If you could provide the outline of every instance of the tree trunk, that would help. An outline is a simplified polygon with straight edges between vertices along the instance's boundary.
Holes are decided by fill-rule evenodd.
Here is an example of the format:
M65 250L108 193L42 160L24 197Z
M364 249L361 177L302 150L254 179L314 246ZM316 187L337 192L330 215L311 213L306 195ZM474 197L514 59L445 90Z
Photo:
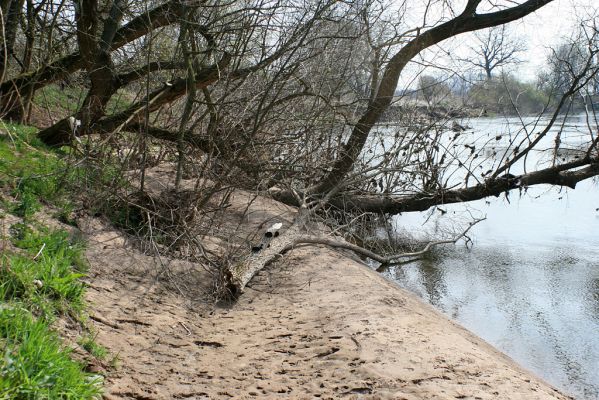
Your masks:
M238 264L229 267L226 276L226 286L234 299L243 293L245 287L248 283L256 274L278 258L284 253L294 247L299 241L301 237L303 223L306 218L302 215L298 215L293 224L283 233L277 237L271 240L269 246L256 254L251 255Z
M243 292L245 287L252 278L260 271L274 261L276 261L281 255L290 250L299 242L302 236L306 236L305 230L305 226L312 212L305 205L301 205L291 225L284 231L277 236L271 236L266 246L256 253L250 255L239 263L229 267L225 275L226 283L226 287L234 298L238 297ZM281 228L280 224L277 228Z
M143 100L131 106L126 110L120 113L104 117L92 124L89 128L89 132L77 131L75 135L77 136L88 133L94 133L101 134L111 132L132 123L132 124L139 123L143 118L142 113L148 106L149 112L153 112L163 105L171 102L183 96L187 91L187 78L180 78L149 94L148 101ZM54 125L39 132L38 137L46 144L50 146L58 146L70 144L73 138L73 134L69 122L69 118L65 118ZM195 78L196 88L201 89L217 81L232 59L226 52L218 63L197 72Z
M19 116L19 110L21 106L20 93L32 93L50 83L63 79L85 66L86 60L79 51L77 51L45 65L32 72L23 73L16 77L0 83L0 109L9 119L11 115ZM117 30L111 43L110 51L116 50L155 29L175 23L182 14L180 2L172 0L162 4L145 13L131 19L128 23Z
M22 8L23 8L24 0L14 0L9 3L2 4L4 19L4 36L0 38L1 39L0 50L0 76L4 77L6 71L5 67L8 67L9 59L13 53L13 49L16 38L16 35Z

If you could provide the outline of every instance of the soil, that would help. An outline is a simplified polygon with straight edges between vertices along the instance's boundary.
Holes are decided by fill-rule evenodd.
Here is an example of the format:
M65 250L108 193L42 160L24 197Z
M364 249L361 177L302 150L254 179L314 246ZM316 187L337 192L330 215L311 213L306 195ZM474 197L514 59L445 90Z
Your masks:
M101 366L106 378L105 399L339 399L565 399L569 398L469 332L372 270L352 254L315 246L297 248L254 278L238 302L225 307L216 305L210 300L211 278L206 269L195 264L142 254L119 233L97 220L89 219L80 224L89 241L88 258L91 265L88 294L91 319L97 333L97 341L118 357L117 367ZM293 210L260 198L252 204L249 215L243 221L245 229L256 230L267 220L278 218L288 224ZM231 207L232 223L237 210L244 209L243 196L238 196Z

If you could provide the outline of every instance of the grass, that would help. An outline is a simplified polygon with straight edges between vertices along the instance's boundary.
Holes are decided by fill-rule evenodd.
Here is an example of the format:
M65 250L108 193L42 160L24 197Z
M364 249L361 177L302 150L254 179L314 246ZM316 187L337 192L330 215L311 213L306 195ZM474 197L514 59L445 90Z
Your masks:
M99 398L101 378L84 372L79 364L71 359L69 349L63 346L57 334L51 330L47 322L37 319L27 310L16 304L0 309L0 350L4 356L0 363L0 399L4 400L81 399Z
M39 231L35 231L23 224L18 224L10 228L13 235L13 244L26 251L24 255L14 254L4 258L1 265L0 274L0 300L5 301L18 300L43 319L51 321L57 314L68 313L78 317L84 309L84 287L80 280L87 268L83 254L84 248L82 243L70 239L65 231L58 230L54 231L43 228Z
M20 216L23 222L12 225L9 230L11 244L19 250L0 255L0 400L17 399L96 399L100 397L102 377L84 372L82 365L71 358L71 349L62 344L60 337L52 328L53 322L62 315L81 322L85 320L84 284L81 280L88 268L84 254L84 243L62 230L54 230L36 225L34 214L45 204L57 206L60 213L68 214L73 207L68 197L81 171L69 167L59 152L52 152L35 138L36 128L7 123L0 120L0 189L11 196L1 196L0 210ZM80 340L81 346L96 358L106 357L106 349L95 343L93 336L87 333Z
M63 150L51 150L38 140L36 136L37 130L31 127L7 122L0 120L0 188L8 189L15 200L14 204L4 205L11 213L26 219L30 218L41 209L43 204L52 205L57 209L55 216L62 222L72 224L69 216L74 208L73 204L69 199L69 193L75 191L82 193L90 194L90 200L94 200L93 192L99 188L101 192L108 187L125 184L121 171L108 163L90 164L81 163L74 166L65 161L66 155Z
M64 111L67 114L74 114L82 104L86 94L87 89L83 86L67 85L62 89L56 84L50 84L36 91L33 101L36 105L56 112Z
M84 372L82 366L70 358L70 349L62 345L59 337L51 328L51 324L59 315L68 314L81 319L84 308L84 286L80 279L87 267L83 254L84 247L82 242L72 239L66 231L41 228L37 231L24 224L16 224L11 227L12 243L23 251L19 254L4 255L0 267L0 351L3 356L0 360L0 399L94 399L99 397L101 378ZM93 342L93 337L87 337L83 347L95 356L100 354L102 348Z
M64 180L68 178L68 169L64 161L55 153L49 152L46 148L36 137L36 128L0 121L0 163L0 186L9 189L16 202L9 210L17 216L29 218L41 208L41 202L52 203L60 207L68 207L70 203L64 200L65 190Z
M101 360L105 360L108 355L108 350L104 347L100 345L95 341L95 337L91 334L81 338L78 343L90 354L97 359Z
M36 105L48 110L59 113L61 118L76 113L83 103L88 89L83 86L73 85L67 85L62 90L58 84L50 84L36 91L33 101ZM124 110L132 104L132 95L124 90L118 90L107 103L106 110L107 114L117 113Z

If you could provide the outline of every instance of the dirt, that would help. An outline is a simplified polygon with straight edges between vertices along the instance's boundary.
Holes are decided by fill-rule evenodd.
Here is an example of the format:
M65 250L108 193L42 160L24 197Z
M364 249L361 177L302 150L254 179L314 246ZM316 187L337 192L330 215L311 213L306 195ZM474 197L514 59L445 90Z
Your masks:
M97 220L89 220L81 226L90 243L87 255L91 265L88 294L92 322L97 332L97 341L118 358L116 369L104 364L105 399L314 399L569 399L489 345L373 271L354 256L322 247L313 246L296 249L255 277L239 300L228 307L216 306L210 299L211 277L201 265L141 254L119 234ZM262 200L254 202L243 226L257 229L266 220L278 218L288 222L290 209Z

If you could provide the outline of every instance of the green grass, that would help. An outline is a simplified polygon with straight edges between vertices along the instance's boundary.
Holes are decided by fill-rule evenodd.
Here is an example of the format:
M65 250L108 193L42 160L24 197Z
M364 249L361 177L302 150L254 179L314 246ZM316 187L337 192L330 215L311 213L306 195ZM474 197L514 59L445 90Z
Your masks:
M14 245L25 250L25 255L16 254L6 257L2 261L0 272L0 301L18 300L22 302L43 319L51 320L55 316L62 313L69 313L76 316L80 315L84 307L84 287L80 280L87 267L83 254L84 248L82 243L70 239L65 231L41 229L38 233L22 223L11 227Z
M52 110L52 112L60 112L61 110L70 115L76 113L82 104L86 94L87 89L82 86L66 86L62 91L57 84L50 84L36 91L33 101L38 106Z
M80 323L84 331L78 341L81 347L98 360L107 358L107 350L95 342L95 338L85 326L85 285L80 281L87 269L83 243L73 238L65 231L39 227L34 216L45 204L57 208L55 216L63 222L72 223L70 217L74 206L70 198L76 192L78 200L85 199L93 206L101 206L101 196L96 194L106 192L106 187L113 187L123 180L121 172L107 160L71 165L64 151L49 149L36 138L36 128L0 121L0 213L10 213L21 217L23 222L10 226L10 241L20 251L0 255L0 312L12 312L11 316L0 320L0 399L97 399L100 388L98 379L82 372L82 367L70 359L70 349L61 346L58 336L51 329L52 324L58 317L67 315ZM109 362L113 365L117 363L116 356ZM23 336L19 337L15 332L21 332Z
M60 315L68 314L79 319L83 318L85 288L80 279L87 268L83 243L70 237L66 231L43 228L36 230L25 224L15 224L10 229L12 243L22 251L17 254L7 254L3 256L0 265L0 399L94 399L99 397L101 378L84 372L82 366L70 358L70 349L62 345L59 337L51 328L51 323ZM102 354L102 347L94 343L93 337L86 335L83 347L95 356Z
M35 214L44 204L58 207L57 216L63 221L68 221L73 204L68 197L83 185L97 185L115 177L100 168L74 167L65 162L65 153L50 150L36 138L37 129L0 120L0 190L11 196L1 196L0 211L14 214L22 218L23 222L10 226L10 240L19 251L0 255L0 399L99 399L101 378L85 373L81 365L71 359L70 349L61 344L60 338L52 329L52 324L58 317L67 315L85 325L85 287L81 279L88 268L84 253L84 243L72 237L65 230L54 230L39 226L35 221ZM93 356L99 359L106 357L107 351L95 342L94 337L88 331L79 340L80 345Z
M80 338L79 343L87 352L97 359L101 360L105 360L108 355L108 350L104 347L95 342L95 337L90 334Z
M133 104L133 96L129 93L123 90L118 90L112 97L108 102L106 106L106 115L114 114L123 111Z
M100 376L88 374L82 371L82 367L70 358L70 350L62 345L60 339L56 333L52 331L47 323L32 316L30 312L16 304L11 306L3 306L0 310L0 351L3 357L0 361L0 399L4 400L81 399L90 399L99 398L101 380Z
M45 147L36 137L36 128L0 121L0 186L9 189L16 202L11 208L11 212L20 217L29 218L42 207L40 200L47 203L53 203L59 207L68 207L69 202L64 200L65 188L64 181L68 178L69 170L58 154L50 152Z
M72 85L66 86L62 90L57 84L50 84L37 91L32 102L45 109L51 110L52 113L58 113L60 117L65 117L76 113L82 105L87 93L88 89L82 86ZM124 110L132 104L132 95L124 90L118 90L107 103L106 108L106 114L110 115Z
M68 163L65 151L61 150L49 149L36 138L37 129L27 126L10 123L0 120L0 188L8 189L15 201L11 204L4 204L4 208L13 214L26 219L30 218L41 209L43 204L55 206L56 212L55 217L64 223L73 224L70 215L75 207L69 198L69 194L73 192L84 193L93 193L94 189L101 188L123 181L120 170L109 165L89 165L82 163L73 166Z

